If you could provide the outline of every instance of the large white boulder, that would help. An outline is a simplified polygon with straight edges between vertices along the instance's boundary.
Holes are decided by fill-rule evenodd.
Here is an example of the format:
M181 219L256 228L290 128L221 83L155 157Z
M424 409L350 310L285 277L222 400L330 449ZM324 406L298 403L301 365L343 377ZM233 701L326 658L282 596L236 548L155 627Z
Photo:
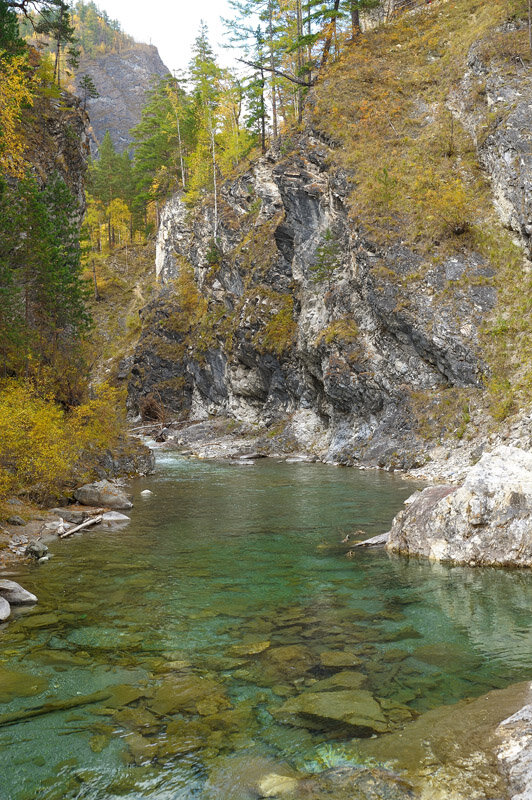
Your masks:
M6 579L0 579L0 596L11 605L31 605L37 603L37 597L33 594L25 589L16 582Z
M429 487L420 493L394 518L387 545L388 549L408 554L419 555L438 560L475 565L513 566L532 567L532 454L519 448L500 446L491 453L484 454L477 464L471 468L462 487L443 486Z

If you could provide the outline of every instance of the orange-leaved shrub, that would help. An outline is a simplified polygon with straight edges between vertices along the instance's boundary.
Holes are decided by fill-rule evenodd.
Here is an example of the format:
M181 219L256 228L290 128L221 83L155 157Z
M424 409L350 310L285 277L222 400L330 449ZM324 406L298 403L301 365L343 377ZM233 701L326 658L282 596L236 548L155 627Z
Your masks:
M122 393L105 384L96 391L94 398L72 410L66 412L51 396L41 396L29 382L9 380L0 385L0 501L11 494L23 495L38 501L59 495L64 489L89 476L102 453L116 444L122 430L124 415Z

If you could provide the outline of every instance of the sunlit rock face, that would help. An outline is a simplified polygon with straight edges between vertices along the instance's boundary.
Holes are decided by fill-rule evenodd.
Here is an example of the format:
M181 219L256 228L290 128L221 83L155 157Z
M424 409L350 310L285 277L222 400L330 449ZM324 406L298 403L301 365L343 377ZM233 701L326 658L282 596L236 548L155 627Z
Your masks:
M161 294L144 312L145 332L137 351L130 382L130 405L137 410L146 396L155 394L171 409L198 419L220 414L269 430L283 424L283 435L293 448L308 450L322 459L342 463L411 466L423 459L423 445L416 433L410 403L412 391L449 386L479 386L485 369L478 352L478 328L497 297L487 281L491 270L474 252L433 264L423 292L406 278L420 266L419 256L400 244L378 249L354 225L347 212L347 198L352 188L343 172L330 170L331 147L314 132L307 132L273 148L238 178L222 186L216 209L211 198L191 212L176 194L163 210L157 243L157 274L162 286ZM205 305L205 342L190 341L175 321L179 312L172 293L175 280L187 269L192 270ZM450 287L437 302L436 291Z
M154 86L157 79L169 74L169 69L163 63L155 46L139 43L133 43L116 53L109 53L82 58L77 73L79 82L85 74L91 77L100 96L87 99L87 108L90 118L93 133L92 148L95 154L107 130L109 131L114 145L119 153L125 150L134 142L130 130L140 122L142 110L148 100L148 93Z

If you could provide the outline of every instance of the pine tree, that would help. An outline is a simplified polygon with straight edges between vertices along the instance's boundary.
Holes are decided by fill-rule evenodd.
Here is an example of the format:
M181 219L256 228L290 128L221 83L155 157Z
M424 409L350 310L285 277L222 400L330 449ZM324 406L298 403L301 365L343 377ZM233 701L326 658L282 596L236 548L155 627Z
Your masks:
M83 109L86 110L88 100L97 98L100 96L98 90L97 90L93 80L90 75L86 74L81 77L79 84L81 92L81 96L83 104Z
M40 187L34 178L29 176L10 186L4 183L0 188L0 295L3 301L0 316L0 331L2 367L5 374L42 376L45 370L59 395L67 399L65 388L68 378L65 365L77 350L80 338L89 325L89 318L85 308L85 289L82 283L75 200L60 177L52 177L45 187Z

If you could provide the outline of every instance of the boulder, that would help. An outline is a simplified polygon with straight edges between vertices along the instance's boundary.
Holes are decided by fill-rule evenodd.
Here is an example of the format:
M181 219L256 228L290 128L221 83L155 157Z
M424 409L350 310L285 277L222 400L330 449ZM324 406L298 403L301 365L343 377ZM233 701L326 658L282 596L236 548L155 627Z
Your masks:
M5 621L9 618L11 611L10 605L7 600L0 596L0 623Z
M18 515L12 515L7 519L7 523L13 526L23 526L26 524L24 520Z
M34 541L27 546L25 550L25 554L34 558L37 559L43 558L48 552L48 547L43 543L39 541Z
M510 786L510 795L513 800L532 800L532 705L528 704L500 724L496 732L501 741L497 751L497 757Z
M316 692L308 691L288 700L279 708L271 711L274 717L284 723L313 730L329 730L345 732L347 735L361 737L386 732L389 726L379 704L368 691L361 689L351 689L349 690L325 691Z
M126 524L130 521L130 517L126 515L116 511L111 511L103 513L101 524L107 527L113 527L121 525Z
M80 524L88 517L88 512L84 510L65 508L60 507L51 509L51 513L61 517L66 522L76 525Z
M4 598L10 605L31 605L37 603L37 597L33 594L26 590L16 582L2 578L0 581L0 597Z
M74 493L76 500L81 504L87 506L102 506L113 509L130 509L133 505L123 490L118 487L113 483L107 480L103 480L91 484L87 484L77 489Z
M491 453L484 454L477 464L471 468L462 487L445 486L429 487L416 496L394 519L387 544L388 549L407 554L424 556L431 559L475 565L532 567L532 454L516 447L500 446Z

